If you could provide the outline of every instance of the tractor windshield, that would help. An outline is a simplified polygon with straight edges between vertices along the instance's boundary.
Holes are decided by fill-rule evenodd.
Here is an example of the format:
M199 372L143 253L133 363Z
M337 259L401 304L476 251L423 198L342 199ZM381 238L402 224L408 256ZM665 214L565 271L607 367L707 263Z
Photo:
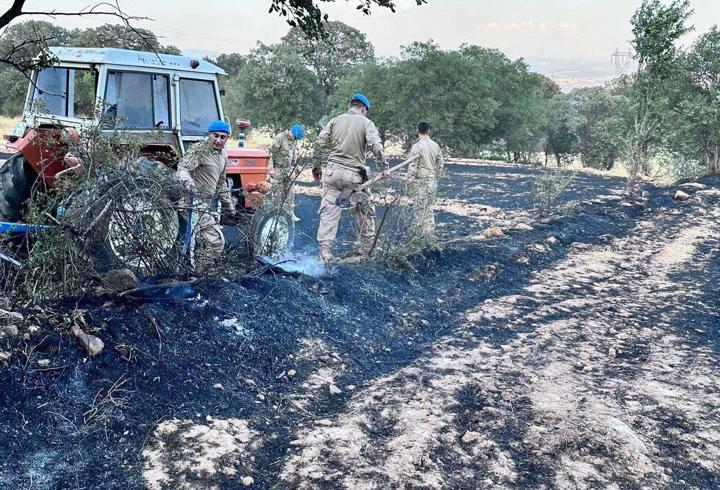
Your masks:
M215 87L213 82L204 80L184 79L180 79L180 103L182 132L186 135L205 135L210 122L220 119L220 113L216 97Z
M102 127L107 128L113 127L131 129L168 129L171 123L170 118L169 79L167 75L133 72L109 71L107 81L103 110Z
M38 74L34 91L32 109L42 113L61 117L84 118L92 118L94 114L94 108L96 97L96 72L86 69L53 68L42 69Z

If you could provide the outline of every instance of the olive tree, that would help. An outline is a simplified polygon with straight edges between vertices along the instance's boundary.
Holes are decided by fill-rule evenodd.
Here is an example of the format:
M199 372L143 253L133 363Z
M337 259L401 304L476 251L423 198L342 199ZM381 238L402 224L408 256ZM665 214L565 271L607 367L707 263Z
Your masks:
M686 24L692 12L689 0L674 0L667 5L659 0L644 0L631 19L633 38L631 43L635 52L638 68L632 79L626 80L628 98L624 110L628 126L628 131L625 146L628 169L629 173L627 191L629 198L634 199L639 174L649 172L649 158L652 145L657 142L668 106L666 85L677 68L679 49L676 42L693 28Z

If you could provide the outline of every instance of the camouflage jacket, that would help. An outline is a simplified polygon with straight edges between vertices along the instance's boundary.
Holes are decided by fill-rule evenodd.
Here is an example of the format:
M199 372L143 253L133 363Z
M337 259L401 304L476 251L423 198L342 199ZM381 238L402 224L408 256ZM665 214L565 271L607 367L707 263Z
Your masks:
M228 159L227 153L224 149L216 152L210 145L209 141L197 143L191 146L178 164L176 176L184 184L191 181L196 186L199 198L207 203L216 197L226 209L234 209L226 181L226 171Z

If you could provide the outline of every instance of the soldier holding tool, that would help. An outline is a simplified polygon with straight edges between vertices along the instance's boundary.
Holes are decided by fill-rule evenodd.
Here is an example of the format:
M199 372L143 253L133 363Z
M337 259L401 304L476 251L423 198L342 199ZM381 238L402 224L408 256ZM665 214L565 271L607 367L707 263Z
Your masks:
M324 173L317 163L312 173L317 177L322 175L322 195L319 209L320 221L317 236L321 258L326 262L333 260L332 245L335 239L342 210L336 201L343 192L355 190L368 179L365 167L366 152L369 148L375 156L378 167L385 179L388 175L383 145L375 124L366 117L372 105L364 95L357 93L352 97L348 112L329 121L318 136L318 143L330 149L327 166ZM369 255L375 236L375 209L370 201L366 200L353 208L358 229L358 237L354 250L348 256L361 257Z

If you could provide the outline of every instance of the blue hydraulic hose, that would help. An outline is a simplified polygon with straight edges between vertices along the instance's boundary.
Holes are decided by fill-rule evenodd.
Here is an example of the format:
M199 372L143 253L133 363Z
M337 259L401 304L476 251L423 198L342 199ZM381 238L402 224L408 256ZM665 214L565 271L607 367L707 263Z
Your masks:
M52 228L51 226L41 225L31 225L23 223L0 222L0 233L32 233L41 232L48 229Z
M192 234L192 222L194 202L194 197L191 195L188 200L189 204L188 209L188 214L186 227L183 246L183 255L189 255L191 251L190 250Z

